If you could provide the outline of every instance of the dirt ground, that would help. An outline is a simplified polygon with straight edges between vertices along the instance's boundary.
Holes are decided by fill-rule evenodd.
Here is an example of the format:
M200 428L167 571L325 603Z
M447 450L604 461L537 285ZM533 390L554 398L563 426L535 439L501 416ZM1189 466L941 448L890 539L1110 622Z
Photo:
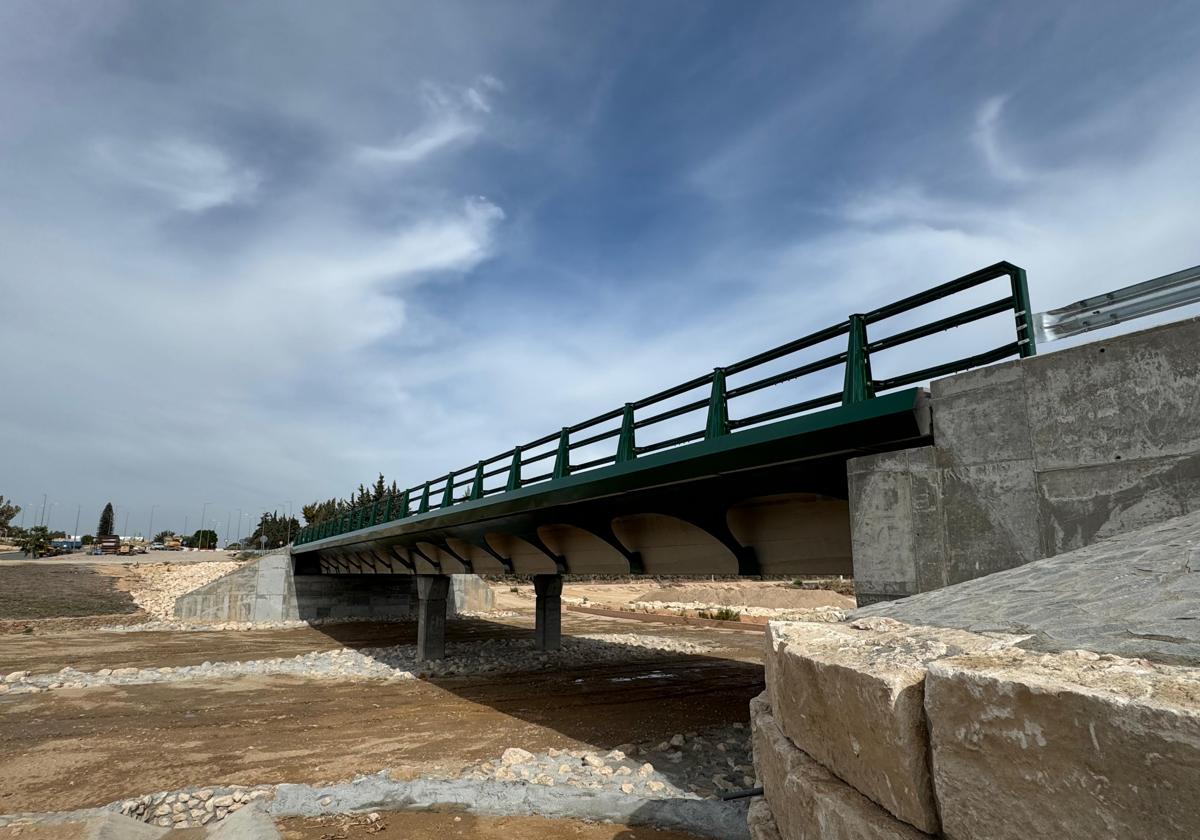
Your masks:
M344 815L306 819L292 818L279 821L278 825L285 840L389 840L393 838L408 840L444 840L448 838L470 838L474 840L693 840L693 835L653 828L531 817L489 817L428 811L407 811L403 812L380 812L378 822L369 822L365 815Z
M648 827L541 818L535 816L489 817L460 813L433 811L376 811L374 821L365 814L337 815L309 818L285 818L276 822L284 840L446 840L450 838L469 838L473 840L695 840L694 835ZM0 827L0 840L87 840L86 827L79 822L49 826ZM193 829L173 832L170 836L179 840L204 837L205 831Z
M800 588L787 582L747 580L743 581L685 582L664 584L653 580L612 583L566 583L562 592L566 599L585 599L594 606L617 609L648 601L677 602L699 602L718 606L763 607L786 609L806 609L828 606L852 609L856 606L853 598L827 589ZM532 584L505 585L493 583L498 609L530 607L534 599Z
M532 751L591 747L608 750L622 743L668 739L675 733L748 720L748 700L762 689L761 635L571 616L564 619L564 632L651 632L702 639L720 648L706 656L668 655L638 662L496 677L455 677L397 682L310 680L270 677L65 690L0 698L0 813L71 809L103 804L126 796L193 785L336 781L393 767L400 774L450 773L516 745ZM362 645L404 641L416 632L414 624L357 624L241 633L153 632L0 637L0 663L45 672L69 661L79 667L164 664L291 654L337 644ZM452 635L532 633L528 615L509 622L451 622ZM655 671L672 675L667 679L638 679Z
M117 578L102 567L87 565L57 565L28 563L10 564L0 564L0 619L28 619L137 613L138 607L130 595L118 587Z

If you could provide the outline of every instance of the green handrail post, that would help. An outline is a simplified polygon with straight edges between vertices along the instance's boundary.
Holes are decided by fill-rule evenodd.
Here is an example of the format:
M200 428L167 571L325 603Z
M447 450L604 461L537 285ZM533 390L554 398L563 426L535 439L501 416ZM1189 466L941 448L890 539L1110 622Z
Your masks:
M856 314L849 317L849 333L842 404L847 405L866 401L874 396L867 345L866 320L864 315Z
M430 482L426 482L423 489L418 508L418 514L423 514L429 512L430 498Z
M398 518L407 518L410 514L410 491L406 487L401 496Z
M514 447L513 454L506 486L506 492L511 492L520 488L522 483L521 476L521 447Z
M705 432L705 439L709 440L729 434L729 428L728 407L726 393L725 372L723 368L715 368L714 371Z
M569 457L570 453L569 430L566 426L561 429L552 477L554 479L564 478L570 474L570 468Z
M454 503L453 493L454 487L454 473L452 472L446 476L446 483L440 507L444 508L452 506Z
M1026 272L1022 268L1013 266L1013 270L1010 274L1014 304L1016 328L1019 347L1019 357L1024 358L1035 356L1037 352L1036 340L1032 327L1032 311L1029 296Z
M388 522L392 521L394 508L395 494L394 492L389 492L387 498L383 521Z
M483 498L484 494L483 490L484 476L484 463L482 460L478 462L474 478L469 496L469 500L478 500Z
M627 402L624 406L621 428L618 443L616 457L616 463L622 463L632 460L636 457L634 409L632 403Z

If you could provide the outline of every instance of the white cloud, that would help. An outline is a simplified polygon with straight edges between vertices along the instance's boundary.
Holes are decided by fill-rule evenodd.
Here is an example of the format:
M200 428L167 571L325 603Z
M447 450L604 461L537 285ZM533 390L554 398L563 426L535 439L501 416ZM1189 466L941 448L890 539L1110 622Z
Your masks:
M390 144L379 146L362 146L357 153L358 160L371 164L412 165L420 162L445 149L468 145L483 133L482 118L492 112L491 96L502 90L503 86L497 79L486 75L479 78L474 85L460 88L428 83L422 85L422 96L427 112L426 120L419 126L403 134Z
M196 141L178 137L161 140L147 144L111 139L96 144L96 153L104 169L117 179L157 194L178 210L196 213L222 206L253 202L261 183L261 177L250 168L234 163L222 150Z
M1025 168L1013 160L1009 152L1002 147L1000 132L1002 126L1001 119L1008 100L1008 96L996 96L985 101L977 111L973 136L973 140L983 155L991 173L1000 180L1015 182L1024 182L1030 177Z

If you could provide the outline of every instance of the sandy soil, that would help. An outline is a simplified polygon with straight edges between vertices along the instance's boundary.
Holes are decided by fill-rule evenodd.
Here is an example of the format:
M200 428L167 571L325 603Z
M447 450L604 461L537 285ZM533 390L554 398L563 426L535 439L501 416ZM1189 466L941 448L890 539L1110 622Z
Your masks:
M0 637L0 675L21 670L48 674L70 665L81 670L126 667L163 667L293 656L311 651L416 643L416 622L376 623L356 622L344 624L244 631L167 631L97 632L90 630L49 634L14 634ZM726 645L723 655L739 659L756 659L761 637L746 642L736 633L568 614L563 614L563 633L637 633ZM502 619L458 619L447 624L447 638L450 642L492 638L530 638L533 631L532 616L525 615Z
M533 751L590 747L607 750L630 741L669 739L676 732L748 720L748 700L762 689L761 637L735 631L712 631L639 623L637 632L698 636L723 647L709 656L668 655L648 661L523 675L517 678L458 677L400 682L338 682L252 677L216 683L193 682L59 691L0 698L0 813L87 807L138 794L191 785L334 781L393 767L414 775L451 771L517 746ZM129 664L252 658L268 650L294 652L333 642L331 636L310 628L249 634L196 632L11 636L0 640L0 660L46 671L65 661L112 667L118 659ZM372 644L382 635L413 631L411 625L342 625L347 643ZM615 625L628 632L629 622L571 616L564 624L600 633ZM461 632L528 633L528 627L487 623ZM97 655L89 651L89 641L106 647ZM672 675L666 679L644 679L655 671Z
M369 822L365 815L344 815L306 819L296 818L282 820L278 824L285 840L357 840L399 838L406 840L445 840L449 838L470 838L474 840L603 840L692 840L692 835L652 828L528 817L483 817L463 814L411 811L399 812L380 812L378 822Z
M762 581L706 581L662 584L652 580L627 583L569 583L564 586L564 599L586 599L590 605L619 610L635 604L652 601L689 603L698 602L714 606L779 608L796 610L827 606L853 609L856 603L852 597L821 589L803 589L784 582ZM498 609L528 608L534 599L532 584L512 585L493 583Z

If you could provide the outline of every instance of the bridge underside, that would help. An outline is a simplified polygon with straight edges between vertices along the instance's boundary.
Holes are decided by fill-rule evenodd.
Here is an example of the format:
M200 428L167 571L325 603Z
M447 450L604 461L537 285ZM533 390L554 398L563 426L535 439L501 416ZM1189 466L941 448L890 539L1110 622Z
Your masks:
M852 573L845 461L860 454L910 447L928 439L930 431L923 392L910 388L857 405L836 408L750 430L718 440L704 441L632 461L433 511L293 548L296 574L658 574L784 575Z

